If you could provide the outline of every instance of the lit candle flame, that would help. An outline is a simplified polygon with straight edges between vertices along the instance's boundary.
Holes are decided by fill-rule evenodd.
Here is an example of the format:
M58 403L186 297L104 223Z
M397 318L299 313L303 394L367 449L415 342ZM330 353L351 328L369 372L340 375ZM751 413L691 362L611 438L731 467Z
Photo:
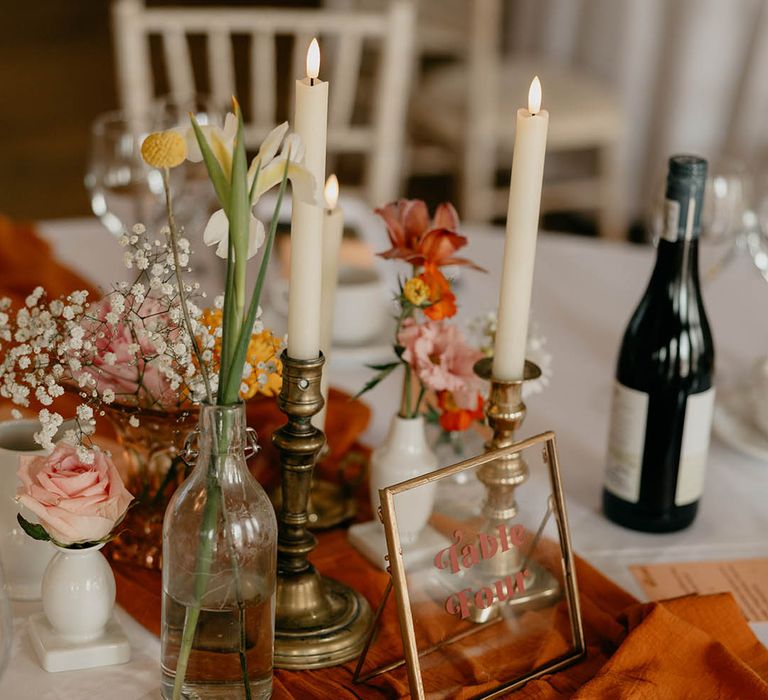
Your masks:
M542 90L540 81L537 75L532 80L529 90L528 99L528 110L531 115L537 114L541 110L542 94Z
M315 79L319 77L320 55L319 45L317 39L313 37L308 49L306 62L307 76L311 79Z
M337 206L339 195L339 185L337 177L335 174L331 174L327 180L324 189L324 195L328 210L334 210Z

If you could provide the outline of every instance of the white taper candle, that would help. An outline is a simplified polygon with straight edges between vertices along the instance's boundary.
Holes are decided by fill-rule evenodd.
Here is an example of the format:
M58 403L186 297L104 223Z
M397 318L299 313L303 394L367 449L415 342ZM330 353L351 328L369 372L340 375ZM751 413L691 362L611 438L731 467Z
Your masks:
M322 193L325 174L328 98L328 83L319 80L319 49L314 38L307 55L307 78L295 82L295 103L294 130L301 138L305 146L305 164L316 180L316 205L293 200L291 228L291 247L287 350L289 356L295 359L315 359L320 352L320 332L322 235L324 212Z
M506 232L493 366L493 375L495 379L513 381L523 378L532 285L549 114L541 108L541 87L538 77L534 77L529 93L529 108L517 110L516 128L506 227Z

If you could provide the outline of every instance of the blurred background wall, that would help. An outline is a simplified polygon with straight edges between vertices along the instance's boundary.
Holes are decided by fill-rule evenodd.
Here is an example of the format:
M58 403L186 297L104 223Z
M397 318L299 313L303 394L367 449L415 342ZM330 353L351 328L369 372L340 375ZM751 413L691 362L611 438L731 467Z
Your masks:
M734 155L755 171L765 171L764 153L768 104L768 0L506 0L505 9L506 44L513 54L579 67L604 82L617 94L625 116L621 173L630 221L642 222L652 192L662 172L664 158L673 151L691 150L713 159ZM98 113L117 107L108 1L104 0L38 0L31 2L4 3L0 69L0 211L17 217L41 218L87 214L90 210L82 183L91 122ZM418 194L436 198L452 195L453 184L428 181L417 186ZM185 4L270 5L266 2L194 3L190 0ZM440 6L451 12L463 3L448 2ZM272 5L317 5L321 2L291 2Z

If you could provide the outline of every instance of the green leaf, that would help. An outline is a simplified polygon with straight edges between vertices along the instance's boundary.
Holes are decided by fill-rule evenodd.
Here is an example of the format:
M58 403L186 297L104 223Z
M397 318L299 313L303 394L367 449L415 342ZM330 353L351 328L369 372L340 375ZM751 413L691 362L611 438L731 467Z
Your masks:
M427 423L434 424L439 424L440 413L433 405L429 405L424 413L425 418Z
M42 525L30 523L19 512L17 515L17 520L26 534L36 540L45 541L50 541L51 537L43 527Z
M205 165L219 202L226 214L228 209L230 196L230 186L223 171L194 115L190 115L193 130L202 154Z
M391 362L382 364L367 364L366 367L377 371L391 371L402 363L395 361Z
M230 234L234 240L235 250L238 257L242 255L243 265L247 254L250 205L249 192L247 178L247 160L245 147L244 128L242 113L237 103L235 109L238 125L233 148L233 159L230 183L231 187L230 196ZM236 257L236 267L239 261Z
M228 251L224 301L222 316L222 327L219 376L219 387L218 396L223 397L222 388L225 387L233 350L230 346L233 340L234 284L234 249L231 237L228 238Z
M383 366L384 368L363 386L363 388L352 398L358 398L375 387L393 371L397 367L403 363L398 362L394 362Z
M225 403L235 403L239 397L240 378L245 361L248 346L252 334L263 286L279 220L282 203L287 184L288 169L290 161L290 152L287 159L274 210L265 244L259 271L254 287L245 321L240 332L232 363L232 369L229 374L223 395ZM240 372L235 372L233 368L239 368Z

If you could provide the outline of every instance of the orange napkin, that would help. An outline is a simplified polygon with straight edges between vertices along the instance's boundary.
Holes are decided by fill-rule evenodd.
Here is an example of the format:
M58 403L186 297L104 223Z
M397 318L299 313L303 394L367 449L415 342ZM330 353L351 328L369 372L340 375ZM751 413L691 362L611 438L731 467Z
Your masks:
M0 296L9 296L17 307L24 304L24 299L39 285L44 286L51 299L77 290L88 289L90 299L97 299L101 295L92 284L56 260L51 251L49 244L38 236L32 224L21 222L15 222L0 214Z
M348 454L358 452L366 461L369 451L355 442L366 427L370 418L370 409L362 402L352 399L344 393L331 388L327 418L327 439L332 452L318 467L318 473L329 480L337 480L340 462ZM130 614L149 630L156 634L160 632L161 577L160 572L146 570L117 562L111 562L117 582L117 600ZM271 442L271 436L274 430L286 422L285 416L280 412L274 399L262 397L247 402L246 406L248 425L257 430L261 452L249 462L249 468L268 491L279 484L279 457ZM361 512L360 517L370 518L370 510Z

